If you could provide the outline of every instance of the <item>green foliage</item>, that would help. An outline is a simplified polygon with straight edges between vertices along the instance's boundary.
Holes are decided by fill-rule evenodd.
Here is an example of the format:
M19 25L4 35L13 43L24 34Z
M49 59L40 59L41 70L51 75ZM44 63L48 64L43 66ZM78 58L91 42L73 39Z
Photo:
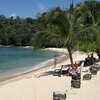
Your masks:
M34 45L38 47L63 47L61 46L67 47L69 44L72 49L77 45L76 40L78 40L85 44L86 43L81 41L90 41L89 42L89 43L92 42L94 43L95 39L97 41L97 38L99 38L98 42L96 42L95 43L96 47L100 46L100 39L99 35L95 35L95 33L98 34L100 34L100 2L94 1L86 1L88 2L80 3L75 7L74 8L73 2L71 3L70 8L66 10L62 9L59 7L53 9L48 12L44 12L43 14L39 15L37 19L28 18L24 19L17 16L16 18L10 17L11 18L7 18L3 15L0 15L0 45L12 45L19 46ZM75 35L80 38L76 39L78 38L74 39ZM35 40L37 39L38 41L36 42ZM93 31L91 34L91 30ZM40 34L39 36L38 38L38 34ZM87 36L87 40L86 40L86 36ZM77 36L76 34L77 32Z
M81 44L81 42L78 46L78 43L76 47L79 51L82 51L88 54L89 53L93 51L95 47L95 43L91 44L92 43L87 43Z
M8 18L7 18L2 15L0 17L0 44L3 45L8 45L23 46L30 45L30 41L34 32L33 30L35 30L34 23L33 24L34 20L30 18L24 19L20 19L22 18L18 17L14 19L12 18L14 17Z

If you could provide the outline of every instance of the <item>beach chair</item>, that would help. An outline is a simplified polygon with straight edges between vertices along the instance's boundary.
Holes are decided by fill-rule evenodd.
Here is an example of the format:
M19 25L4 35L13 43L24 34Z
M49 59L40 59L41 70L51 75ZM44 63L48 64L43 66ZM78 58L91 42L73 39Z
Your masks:
M83 80L91 80L92 76L91 73L90 73L83 75Z
M80 88L81 82L81 73L74 72L73 74L72 72L72 74L71 87L76 88Z
M87 57L86 59L85 57L84 66L88 66L93 64L100 61L98 60L100 59L94 58L96 57L90 58L92 57ZM92 63L91 61L92 58Z
M66 93L64 92L59 91L55 91L54 93L53 91L53 100L65 100L66 98Z
M67 65L62 65L61 68L57 69L54 70L54 74L52 75L56 76L60 76L59 77L62 75L66 75L66 74L70 68L71 65L69 64Z
M94 75L96 75L98 73L96 72L100 70L100 66L98 64L94 64L92 65L91 65L89 69L91 74Z
M54 76L59 76L60 78L61 74L61 69L55 69L53 75Z
M90 71L92 75L97 75L97 70L95 69L93 69Z
M71 80L71 87L76 88L80 88L81 85L81 81L79 80L73 80L75 79Z
M66 75L66 72L67 74L71 66L71 64L67 64L69 65L62 65L61 69L61 73L62 75Z
M94 64L90 66L90 69L96 69L98 72L100 69L100 65L98 64Z

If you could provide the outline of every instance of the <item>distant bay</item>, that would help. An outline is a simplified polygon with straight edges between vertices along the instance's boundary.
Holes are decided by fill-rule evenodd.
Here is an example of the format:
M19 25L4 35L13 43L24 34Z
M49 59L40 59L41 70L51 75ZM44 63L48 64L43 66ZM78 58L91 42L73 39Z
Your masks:
M20 73L24 71L26 71L33 68L38 66L40 64L49 60L49 59L53 59L54 55L57 55L58 53L58 52L43 50L37 50L35 51L31 48L23 48L7 47L0 47L0 76L1 78L5 76L6 78L6 76L15 74Z

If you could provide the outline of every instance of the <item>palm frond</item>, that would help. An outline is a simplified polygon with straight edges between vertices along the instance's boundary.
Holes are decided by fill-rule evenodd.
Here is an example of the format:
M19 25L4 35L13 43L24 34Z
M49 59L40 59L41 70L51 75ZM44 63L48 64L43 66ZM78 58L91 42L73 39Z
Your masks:
M75 37L78 42L80 41L84 43L85 42L90 42L91 43L95 41L96 42L100 39L100 35L97 29L93 27L88 27L78 32Z
M69 33L69 30L70 24L68 20L65 12L63 11L58 11L60 12L56 12L52 14L51 15L48 20L47 23L48 25L48 23L51 24L52 24L60 28L62 35L65 35Z

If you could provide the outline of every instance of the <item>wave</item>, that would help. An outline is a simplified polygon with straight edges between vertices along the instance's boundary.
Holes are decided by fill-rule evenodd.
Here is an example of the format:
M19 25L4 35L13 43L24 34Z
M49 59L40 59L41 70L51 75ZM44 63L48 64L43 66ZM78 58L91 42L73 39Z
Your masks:
M17 76L29 73L40 69L43 68L51 66L55 65L54 64L54 59L50 59L46 61L39 64L35 66L31 66L33 67L25 71L24 71L13 75L16 76ZM68 55L62 54L64 55L62 55L56 59L59 59L57 60L57 64L63 62L61 61L66 61L64 60L68 59Z

